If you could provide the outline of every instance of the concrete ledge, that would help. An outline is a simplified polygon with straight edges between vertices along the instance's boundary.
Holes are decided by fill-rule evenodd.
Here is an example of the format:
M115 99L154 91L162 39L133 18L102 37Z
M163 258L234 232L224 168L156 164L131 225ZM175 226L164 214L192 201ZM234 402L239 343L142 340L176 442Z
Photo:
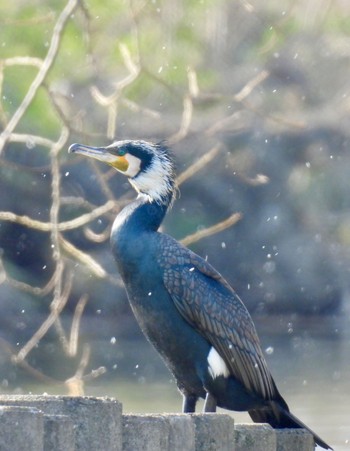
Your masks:
M312 434L306 430L302 429L280 429L275 431L277 439L277 451L296 451L294 450L303 451L314 451L315 447L314 440Z
M56 396L0 395L0 451L100 451L254 451L313 451L315 447L312 435L307 431L299 429L289 429L275 430L266 424L234 424L233 417L226 414L174 414L122 415L122 406L116 399L104 398Z
M73 424L75 440L75 451L94 451L98 450L111 451L122 451L122 433L121 426L122 406L117 400L106 398L84 397L54 396L11 395L2 395L0 398L0 405L10 405L31 407L35 407L47 415L67 415Z
M270 425L266 424L237 424L235 427L235 441L236 451L276 451L276 445L277 441L275 431ZM294 451L299 450L297 447Z
M7 406L0 406L0 450L3 451L14 450L39 451L43 451L43 433L44 429L43 424L43 415L38 409L27 407L17 406L13 407Z
M234 436L234 420L230 415L224 414L191 414L195 424L195 451L234 451L235 447Z
M231 416L223 414L166 414L162 415L154 414L146 415L123 415L123 451L226 451L234 451L234 422Z
M66 415L44 415L44 451L75 451L75 445L74 428L73 423L70 418Z
M168 420L170 425L169 440L169 450L176 451L176 450L187 451L195 451L195 425L191 416L187 414L171 414L169 415L164 415Z
M123 451L134 451L138 450L149 451L163 451L169 449L169 436L170 428L169 424L163 416L159 415L123 415Z

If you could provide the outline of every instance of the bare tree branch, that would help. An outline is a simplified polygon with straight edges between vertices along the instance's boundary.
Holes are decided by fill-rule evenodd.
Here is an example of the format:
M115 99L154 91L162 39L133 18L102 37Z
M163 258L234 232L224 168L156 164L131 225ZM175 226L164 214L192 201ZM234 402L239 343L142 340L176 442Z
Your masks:
M203 168L213 160L219 153L221 148L221 144L217 144L210 150L201 157L194 163L190 166L177 177L177 185L179 186Z
M64 221L57 224L57 231L62 232L72 230L83 226L105 214L115 209L116 205L116 201L111 200L106 202L106 204L96 208L89 213L84 214L74 219L68 221ZM52 222L44 222L32 219L27 216L23 216L10 212L0 211L0 220L14 222L27 227L41 231L47 232L51 232L54 226Z
M78 367L74 376L66 380L65 384L68 389L68 394L71 396L80 396L84 395L84 383L83 374L89 362L90 356L90 347L86 344L84 344L82 356Z
M188 87L188 93L186 93L183 99L183 109L181 123L179 130L173 135L168 138L169 145L171 145L181 140L186 137L189 131L193 116L193 98L197 97L199 93L199 89L197 81L197 77L195 71L192 69L188 69L187 73Z
M43 64L43 60L39 58L26 56L24 57L13 57L4 59L3 62L4 67L8 67L16 65L33 66L39 68L40 70Z
M55 25L49 49L45 59L21 104L9 121L5 129L0 136L0 155L3 149L3 148L10 136L17 126L22 117L34 98L39 88L42 84L53 64L57 54L61 41L61 35L67 22L75 8L78 6L78 0L69 0L59 17Z
M107 275L107 273L98 262L97 262L88 254L80 250L71 243L60 236L60 242L62 249L66 252L73 258L79 261L91 271L96 276L100 278L105 278Z
M81 318L88 300L88 294L84 294L79 300L75 309L74 315L73 317L70 335L69 343L68 352L70 356L76 356L78 349L79 331Z
M18 353L15 359L14 359L16 363L23 361L30 352L45 335L58 318L66 303L68 299L68 289L66 289L64 293L61 297L55 297L50 306L51 311L47 318L41 325L30 339L21 349ZM61 261L57 265L62 266ZM69 283L67 286L70 289Z
M235 213L223 221L220 222L210 227L198 231L193 234L187 236L181 240L182 244L187 246L202 239L212 235L220 232L230 227L238 222L242 217L241 213Z
M267 70L263 70L255 77L248 82L241 90L241 91L234 95L234 100L238 102L242 102L245 98L249 96L256 87L260 84L269 76L269 72Z
M42 297L48 295L52 291L55 284L56 278L56 270L51 277L48 283L43 287L36 287L20 281L16 280L12 278L7 274L3 265L2 259L0 259L0 273L1 277L0 284L6 282L11 286L15 288L24 292L30 293L34 295Z
M30 145L26 147L32 147L36 145L39 145L50 148L54 145L54 142L48 139L41 136L37 136L29 134L23 134L13 133L9 136L8 141L10 142L14 142L21 143L30 144Z

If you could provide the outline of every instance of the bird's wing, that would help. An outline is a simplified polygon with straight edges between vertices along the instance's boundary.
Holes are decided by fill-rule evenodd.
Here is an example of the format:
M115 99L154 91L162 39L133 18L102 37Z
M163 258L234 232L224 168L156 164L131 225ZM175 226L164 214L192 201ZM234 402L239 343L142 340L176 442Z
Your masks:
M267 400L274 399L278 393L262 352L254 324L245 306L235 292L225 280L209 263L174 240L166 235L162 235L162 240L159 262L163 268L165 286L182 316L208 340L224 360L231 374L245 386L249 391L257 394Z

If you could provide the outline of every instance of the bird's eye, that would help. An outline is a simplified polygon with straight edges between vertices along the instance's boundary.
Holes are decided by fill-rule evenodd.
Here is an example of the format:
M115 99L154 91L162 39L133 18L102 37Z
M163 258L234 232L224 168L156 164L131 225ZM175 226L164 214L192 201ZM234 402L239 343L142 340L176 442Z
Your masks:
M126 153L127 152L123 149L118 149L117 153L119 157L120 156L124 156Z

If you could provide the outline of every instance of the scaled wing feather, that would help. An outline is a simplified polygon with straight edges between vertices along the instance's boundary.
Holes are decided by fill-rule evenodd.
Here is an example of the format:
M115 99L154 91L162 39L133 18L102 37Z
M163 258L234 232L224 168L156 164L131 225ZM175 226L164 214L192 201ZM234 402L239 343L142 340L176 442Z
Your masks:
M160 235L162 252L159 253L159 264L164 268L164 284L182 316L205 337L223 358L232 376L241 382L249 391L257 394L267 400L274 399L278 392L267 368L266 362L261 350L256 330L247 309L234 291L221 275L207 262L166 235Z

